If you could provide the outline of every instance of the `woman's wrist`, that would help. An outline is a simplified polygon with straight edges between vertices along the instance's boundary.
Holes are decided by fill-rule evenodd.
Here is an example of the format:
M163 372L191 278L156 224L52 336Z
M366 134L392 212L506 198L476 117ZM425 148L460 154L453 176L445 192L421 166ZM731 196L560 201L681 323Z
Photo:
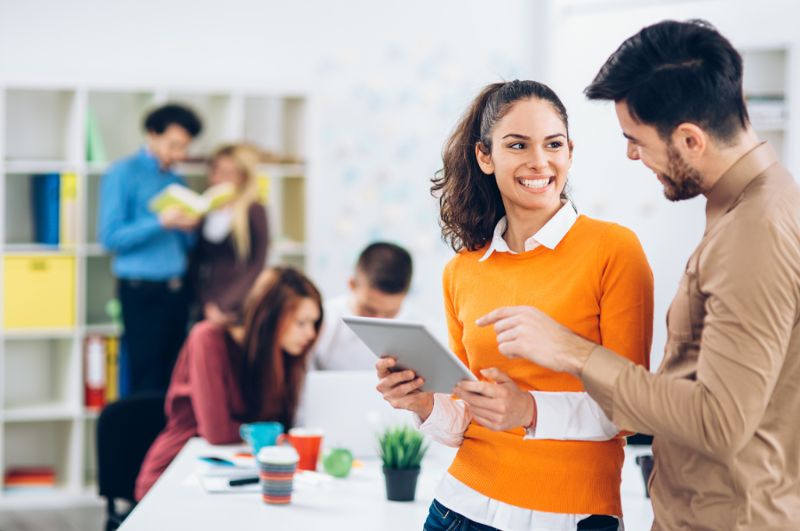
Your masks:
M409 408L412 412L416 414L425 422L431 414L434 406L434 397L433 393L425 392L425 398L417 405L416 403L414 408Z
M529 424L522 427L526 430L529 430L535 428L537 417L537 411L536 402L535 398L532 393L528 393L531 399L531 407L532 411L528 417L525 417L531 419Z

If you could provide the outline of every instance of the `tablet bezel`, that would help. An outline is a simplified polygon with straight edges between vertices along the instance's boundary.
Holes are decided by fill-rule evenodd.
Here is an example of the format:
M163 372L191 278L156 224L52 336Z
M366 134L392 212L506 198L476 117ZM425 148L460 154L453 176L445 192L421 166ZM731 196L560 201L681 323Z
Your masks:
M391 371L410 370L426 380L420 389L427 392L436 392L450 394L454 386L460 381L465 380L478 381L478 379L456 355L438 341L423 324L401 320L350 316L343 316L343 321L378 358L393 357L398 361ZM421 352L413 352L403 351L404 345L408 346L408 341L403 340L404 332L408 330L422 332L421 338L427 345L424 351L445 359L448 373L440 375L435 369L435 365L431 356L420 356ZM374 331L379 331L390 337L389 346L381 352L377 352L370 338L359 332L365 327Z

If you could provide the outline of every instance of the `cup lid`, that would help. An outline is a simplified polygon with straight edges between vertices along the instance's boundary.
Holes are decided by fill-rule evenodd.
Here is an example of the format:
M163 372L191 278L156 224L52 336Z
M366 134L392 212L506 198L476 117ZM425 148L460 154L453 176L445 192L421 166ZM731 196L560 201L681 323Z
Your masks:
M290 429L288 433L292 436L297 437L320 437L324 435L324 431L322 428L306 427L296 427Z
M299 456L297 452L294 448L286 446L267 446L260 449L257 455L257 460L262 463L279 464L293 464L299 462Z

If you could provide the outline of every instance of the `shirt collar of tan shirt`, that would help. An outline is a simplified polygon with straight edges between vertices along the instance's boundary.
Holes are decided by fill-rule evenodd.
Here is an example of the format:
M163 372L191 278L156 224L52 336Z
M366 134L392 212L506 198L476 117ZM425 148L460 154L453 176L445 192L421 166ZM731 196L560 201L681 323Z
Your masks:
M744 190L754 179L769 167L778 162L778 158L770 142L764 142L746 154L727 170L707 194L706 214L707 222L705 234L733 206Z

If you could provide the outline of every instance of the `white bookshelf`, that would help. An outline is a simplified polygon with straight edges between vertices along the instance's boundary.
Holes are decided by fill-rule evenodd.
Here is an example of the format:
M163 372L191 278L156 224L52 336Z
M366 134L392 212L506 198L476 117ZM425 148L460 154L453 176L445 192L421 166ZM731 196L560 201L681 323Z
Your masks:
M10 466L54 466L59 488L51 495L11 495L0 489L0 509L68 506L83 503L100 503L96 493L96 462L95 433L98 413L84 408L83 345L87 334L118 336L122 331L105 315L105 305L115 294L115 282L110 271L110 258L96 241L96 222L99 181L110 162L137 150L143 141L142 122L146 111L168 101L189 104L203 118L204 130L189 152L193 160L176 168L196 190L205 187L206 166L200 161L221 143L245 140L277 156L259 167L259 174L269 177L268 215L271 238L269 262L285 262L305 267L305 190L308 99L303 95L255 91L188 90L165 87L111 87L26 85L0 86L0 277L5 282L5 259L13 257L37 258L69 257L74 260L74 322L73 326L5 328L5 297L0 305L0 420L0 478ZM77 175L77 232L75 245L63 248L34 244L30 184L32 175L69 172ZM88 114L90 109L97 121L108 161L86 161Z
M743 86L750 119L754 129L762 141L770 141L775 149L780 161L790 168L793 161L787 159L791 152L787 149L790 130L790 109L792 102L790 101L789 70L791 51L788 46L762 49L747 49L742 51L744 67Z

